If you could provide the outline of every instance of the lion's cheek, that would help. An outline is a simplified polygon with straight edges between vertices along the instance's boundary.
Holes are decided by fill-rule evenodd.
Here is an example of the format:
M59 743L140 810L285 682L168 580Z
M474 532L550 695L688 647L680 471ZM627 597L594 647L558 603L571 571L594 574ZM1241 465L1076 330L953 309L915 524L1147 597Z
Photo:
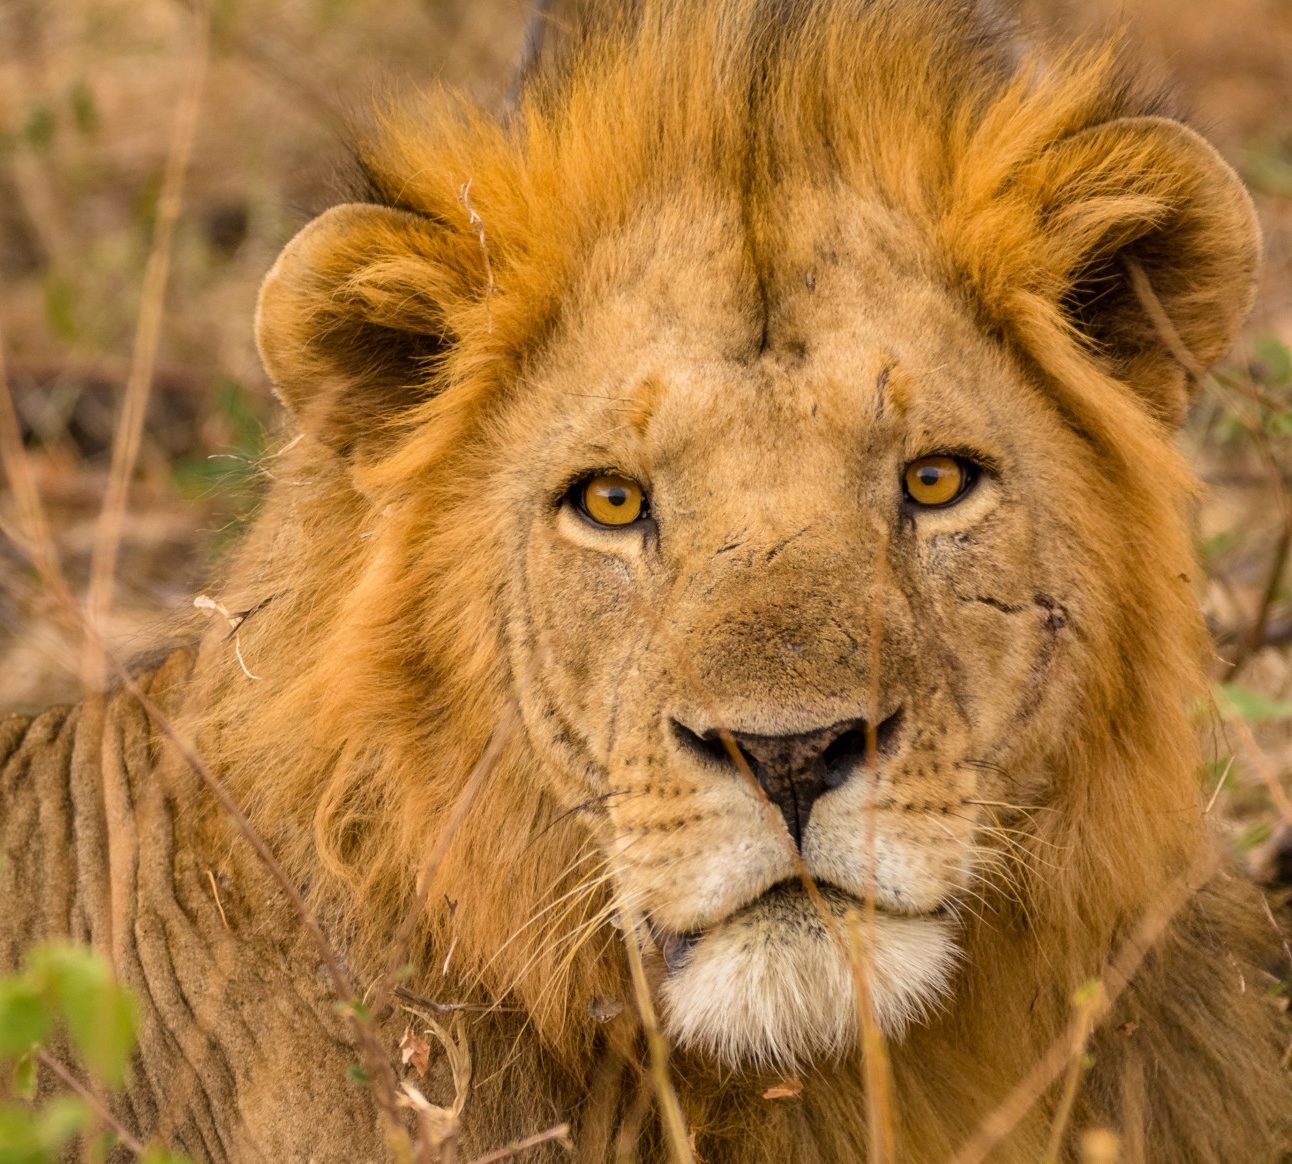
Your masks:
M522 701L531 700L530 686L546 694L549 701L560 707L563 718L601 763L613 747L618 711L634 681L631 655L648 631L630 571L621 562L594 560L595 569L573 573L554 547L531 549L526 590L519 597L512 623L521 626L521 632L512 634L513 665Z
M776 834L765 807L749 789L735 787L720 811L707 812L701 805L679 806L676 801L668 811L644 803L639 811L612 811L615 837L609 849L618 884L636 908L667 929L680 933L695 930L726 916L775 883L793 877L794 864L785 838ZM630 794L610 799L628 806L637 798Z
M957 799L938 798L928 803L907 802L882 811L859 807L837 794L820 801L805 839L803 858L813 877L839 887L863 899L872 894L881 908L897 913L921 914L936 910L967 886L973 874L973 843L979 815L978 809Z

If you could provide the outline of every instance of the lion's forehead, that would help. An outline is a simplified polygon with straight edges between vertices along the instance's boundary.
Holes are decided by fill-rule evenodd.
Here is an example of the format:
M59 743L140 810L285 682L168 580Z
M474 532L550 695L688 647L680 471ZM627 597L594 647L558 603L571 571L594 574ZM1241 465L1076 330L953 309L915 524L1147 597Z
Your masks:
M995 452L1015 446L1014 432L1044 411L1041 399L1009 363L999 345L980 333L952 292L929 276L881 260L862 265L854 252L865 240L853 239L846 251L838 245L801 264L787 258L775 288L753 286L748 270L702 252L684 264L666 250L651 261L673 278L645 278L638 266L622 267L613 294L572 296L571 316L538 365L531 395L520 403L524 426L556 473L596 461L688 481L700 492L726 486L749 502L771 497L778 480L789 487L777 507L794 497L828 504L816 478L824 476L855 492L854 470L863 471L867 461L971 443Z

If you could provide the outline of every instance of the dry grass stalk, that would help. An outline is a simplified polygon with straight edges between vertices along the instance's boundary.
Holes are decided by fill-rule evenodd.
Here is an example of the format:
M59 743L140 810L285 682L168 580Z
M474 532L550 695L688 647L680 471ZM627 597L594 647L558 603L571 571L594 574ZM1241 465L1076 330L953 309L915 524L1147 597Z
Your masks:
M170 743L187 766L201 780L286 897L320 953L328 978L360 1052L362 1064L372 1080L374 1096L392 1144L407 1144L407 1134L398 1113L399 1107L395 1076L388 1055L379 1040L371 1019L350 1001L359 997L335 948L324 933L320 923L289 876L215 774L181 735L166 715L148 697L125 668L108 654L101 640L96 644L124 689L135 699L163 738ZM87 636L95 633L87 624Z
M625 902L619 907L623 925L622 933L633 984L635 1000L647 1042L651 1082L659 1108L672 1164L696 1164L680 1102L670 1077L668 1065L669 1048L658 1022L645 973L637 935L643 927L642 921Z
M874 926L873 905L868 923L855 911L849 910L845 921L852 972L857 986L857 1010L861 1035L862 1063L869 1142L869 1160L891 1162L896 1160L896 1148L893 1121L893 1084L887 1045L875 1017L873 998L873 961L864 925Z
M1085 1068L1085 1049L1093 1028L1094 1017L1103 1005L1103 989L1101 983L1093 982L1082 988L1074 1001L1076 1010L1071 1029L1071 1041L1068 1066L1058 1108L1053 1123L1044 1158L1045 1164L1056 1164L1060 1160L1063 1141L1072 1113L1082 1073Z
M745 755L722 720L685 652L669 637L658 612L642 605L638 607L655 623L658 639L667 645L678 671L710 718L733 765L757 797L775 834L780 836L801 887L851 969L856 986L871 1153L875 1164L895 1159L895 1137L890 1064L886 1041L875 1016L871 984L873 977L873 933L876 922L873 860L864 904L871 942L863 940L850 924L841 924L829 907L788 831L778 810L752 770ZM873 770L877 761L878 674L882 609L874 610L871 647L871 681L867 733L867 766ZM635 945L636 925L625 930L625 941L629 947L630 967L640 964L640 952ZM868 812L867 844L874 850L874 806ZM880 569L888 568L885 546Z
M414 1150L418 1164L455 1164L460 1128L460 1116L469 1095L472 1072L472 1061L461 1014L454 1014L448 1029L427 1013L412 1007L404 1007L405 1011L420 1019L428 1032L440 1043L449 1065L454 1087L454 1099L450 1108L430 1103L417 1088L406 1082L401 1084L400 1104L414 1110L418 1130ZM411 1038L411 1027L401 1041L401 1053L404 1064L412 1062L421 1075L425 1076L429 1063L429 1046L419 1039Z
M478 239L486 282L484 295L487 301L491 299L495 291L495 281L487 241L485 226L483 220L470 201L470 193L473 179L468 179L460 189L459 199L468 216L468 220ZM488 332L493 330L492 317L487 325Z
M869 857L863 905L865 932L863 941L860 922L849 916L849 954L857 992L863 1062L870 1158L876 1164L885 1164L896 1159L891 1070L887 1042L877 1020L873 999L873 952L876 942L876 856L877 818L876 795L866 809L865 846ZM888 580L888 528L881 523L880 537L876 540L874 598L870 610L869 647L869 681L866 734L866 770L878 773L878 725L880 721L880 679L883 633L883 596Z
M1273 803L1286 823L1292 827L1292 799L1282 785L1279 775L1274 766L1256 740L1246 721L1240 716L1235 716L1226 721L1227 727L1233 727L1240 737L1240 741L1251 763L1266 786Z
M188 81L178 103L157 203L154 236L145 271L131 365L119 419L115 429L111 465L93 551L87 602L88 621L101 629L111 606L117 557L130 484L141 447L145 416L157 359L175 228L181 211L183 188L195 140L210 52L210 16L205 4L194 5L191 52L186 72ZM85 636L82 663L82 681L87 691L100 690L108 669L94 636Z

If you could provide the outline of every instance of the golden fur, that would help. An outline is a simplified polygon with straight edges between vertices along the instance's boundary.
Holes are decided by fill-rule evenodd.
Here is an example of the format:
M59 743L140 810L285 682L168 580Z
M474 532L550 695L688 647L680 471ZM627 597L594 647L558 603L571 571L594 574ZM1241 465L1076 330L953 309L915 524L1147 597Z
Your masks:
M265 283L258 326L266 366L304 436L273 463L269 498L218 595L229 609L252 611L238 632L248 677L222 628L211 632L167 701L295 879L363 982L375 979L467 779L496 733L503 749L435 870L409 959L417 994L488 1006L465 1026L475 1061L464 1146L483 1149L568 1118L582 1159L605 1160L639 1123L643 1157L660 1158L620 931L641 945L676 1055L676 1085L704 1161L865 1159L867 1137L850 966L805 895L782 821L738 770L684 747L688 735L796 736L841 721L889 725L886 746L817 802L803 828L802 860L839 916L872 893L880 910L865 936L895 1081L891 1116L903 1161L946 1159L1065 1032L1079 988L1105 971L1146 919L1166 927L1095 1039L1070 1126L1117 1128L1129 1160L1276 1160L1287 1147L1292 1088L1278 1061L1290 1033L1260 984L1278 944L1253 889L1210 866L1192 708L1205 690L1187 517L1193 481L1170 444L1197 370L1224 354L1249 305L1259 244L1248 198L1215 151L1124 80L1108 52L1039 61L959 3L837 0L647 4L640 22L608 23L530 83L515 116L499 123L443 95L382 125L362 150L367 199L330 210L292 241ZM343 1066L343 1039L302 1041L280 992L316 987L313 961L287 952L262 873L171 757L158 766L190 877L221 872L231 931L189 892L209 942L263 965L257 1038ZM247 1115L251 1082L230 1083L180 1133L212 1157L259 1138L320 1160L364 1157L353 1092L319 1068L313 1094L292 1088ZM611 469L649 484L652 523L630 533L591 529L562 498L579 476ZM986 468L961 504L917 514L900 497L902 465L933 452L972 453ZM1060 1097L1050 1087L993 1159L1041 1159ZM160 1018L143 1050L154 1089L184 1038ZM790 1069L804 1080L799 1099L768 1102L762 1090ZM701 934L676 966L656 947ZM23 797L17 744L3 796Z

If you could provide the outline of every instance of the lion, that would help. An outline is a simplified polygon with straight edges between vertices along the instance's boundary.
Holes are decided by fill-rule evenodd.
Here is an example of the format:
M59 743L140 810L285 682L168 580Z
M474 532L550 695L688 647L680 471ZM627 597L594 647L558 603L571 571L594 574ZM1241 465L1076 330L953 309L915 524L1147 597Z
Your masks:
M95 942L142 1000L142 1045L119 1119L205 1160L372 1160L394 1151L380 1101L406 1082L459 1116L463 1159L565 1122L579 1160L1076 1160L1085 1133L1110 1129L1125 1161L1276 1161L1292 1146L1289 1024L1267 988L1280 943L1255 888L1225 866L1205 818L1196 725L1206 654L1189 528L1195 482L1172 442L1201 376L1230 346L1252 300L1260 242L1251 202L1226 162L1101 47L1046 56L959 0L647 0L631 15L599 21L530 77L515 112L499 120L448 94L386 116L359 147L364 188L302 229L264 280L256 325L263 360L297 434L270 463L268 497L213 593L235 615L105 697L3 725L3 964L46 933ZM456 1054L396 1067L402 1030L432 1023ZM257 854L213 788L224 791L267 850ZM368 1001L371 1019L333 989L344 973ZM378 1072L363 1057L365 1028L390 1058Z

